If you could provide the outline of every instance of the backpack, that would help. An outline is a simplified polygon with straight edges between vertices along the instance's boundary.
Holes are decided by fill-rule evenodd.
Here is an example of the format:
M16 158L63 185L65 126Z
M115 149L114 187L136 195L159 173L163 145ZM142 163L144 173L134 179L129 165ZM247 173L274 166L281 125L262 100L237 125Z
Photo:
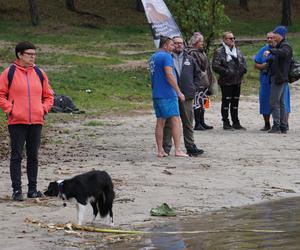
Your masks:
M75 105L70 97L63 95L54 95L54 101L53 105L51 109L51 112L58 113L58 112L67 113L81 113L77 107Z
M289 79L289 83L291 83L296 81L300 79L300 62L296 60L295 61L293 57L290 65L289 76L288 75Z
M9 67L8 76L8 89L10 89L13 79L16 68L16 66L14 64ZM38 66L35 66L33 67L37 75L38 75L41 82L42 87L43 87L43 83L44 77L41 71Z

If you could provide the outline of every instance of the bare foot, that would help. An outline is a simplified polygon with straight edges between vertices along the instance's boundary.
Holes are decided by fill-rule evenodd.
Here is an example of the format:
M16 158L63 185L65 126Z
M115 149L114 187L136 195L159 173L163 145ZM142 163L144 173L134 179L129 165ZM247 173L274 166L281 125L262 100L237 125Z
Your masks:
M159 152L157 156L160 157L166 157L169 155L167 153L163 151L164 152Z
M189 156L180 150L179 150L175 152L175 156L178 157L187 157Z

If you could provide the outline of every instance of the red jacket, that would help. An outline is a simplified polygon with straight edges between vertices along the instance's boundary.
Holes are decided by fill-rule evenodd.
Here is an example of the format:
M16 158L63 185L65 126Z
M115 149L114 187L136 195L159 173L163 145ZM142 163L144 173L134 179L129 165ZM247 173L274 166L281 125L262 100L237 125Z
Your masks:
M8 75L9 67L3 71L0 77L0 107L8 116L8 125L17 124L44 124L44 115L49 112L53 104L54 99L53 92L49 84L48 79L44 71L41 69L44 79L42 84L33 66L26 68L20 66L17 59L14 64L16 68L10 88L8 90Z

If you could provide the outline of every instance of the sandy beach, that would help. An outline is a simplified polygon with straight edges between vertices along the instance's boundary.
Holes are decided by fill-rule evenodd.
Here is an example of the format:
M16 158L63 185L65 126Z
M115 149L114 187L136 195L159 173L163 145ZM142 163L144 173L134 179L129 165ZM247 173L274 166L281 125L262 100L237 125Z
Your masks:
M173 150L168 158L157 158L154 135L155 117L151 110L142 115L133 115L129 117L105 117L82 120L80 115L76 115L77 120L59 122L45 128L41 150L38 184L40 190L45 190L50 181L67 178L93 169L106 170L111 176L115 185L116 199L114 204L115 226L130 230L133 226L161 222L164 218L150 216L150 209L165 202L175 209L179 216L192 216L220 209L241 206L298 195L300 188L299 166L300 158L300 130L299 109L300 105L299 82L291 87L291 101L292 111L289 122L290 128L287 134L269 134L258 130L263 126L263 119L258 113L258 101L256 96L246 97L242 95L239 110L241 123L248 131L224 131L221 125L220 102L212 102L210 108L206 113L206 122L215 128L209 131L195 131L195 141L198 147L203 148L205 152L201 157L175 158ZM46 224L53 223L66 223L70 221L76 222L76 209L74 203L67 203L67 207L63 208L63 202L57 198L49 198L37 200L32 199L21 202L14 202L10 200L11 193L9 169L8 155L1 158L0 167L0 249L94 249L96 243L104 248L115 239L90 233L69 234L62 230L49 229L26 222L26 218L38 220ZM26 162L23 160L23 193L27 193ZM91 219L91 210L87 210L84 222L88 223ZM94 226L104 227L99 218ZM86 126L90 120L100 126ZM7 147L8 139L1 144ZM59 119L60 114L50 114Z

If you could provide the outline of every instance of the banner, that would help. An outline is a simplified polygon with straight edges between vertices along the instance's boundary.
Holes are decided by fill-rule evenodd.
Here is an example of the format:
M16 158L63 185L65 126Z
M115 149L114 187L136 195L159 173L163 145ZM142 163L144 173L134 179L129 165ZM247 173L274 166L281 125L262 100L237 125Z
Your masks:
M181 33L175 21L168 8L164 2L163 0L142 0L143 5L145 10L145 12L148 22L150 25L155 45L158 49L159 46L160 36L164 36L172 38L172 37L177 36L181 36Z

